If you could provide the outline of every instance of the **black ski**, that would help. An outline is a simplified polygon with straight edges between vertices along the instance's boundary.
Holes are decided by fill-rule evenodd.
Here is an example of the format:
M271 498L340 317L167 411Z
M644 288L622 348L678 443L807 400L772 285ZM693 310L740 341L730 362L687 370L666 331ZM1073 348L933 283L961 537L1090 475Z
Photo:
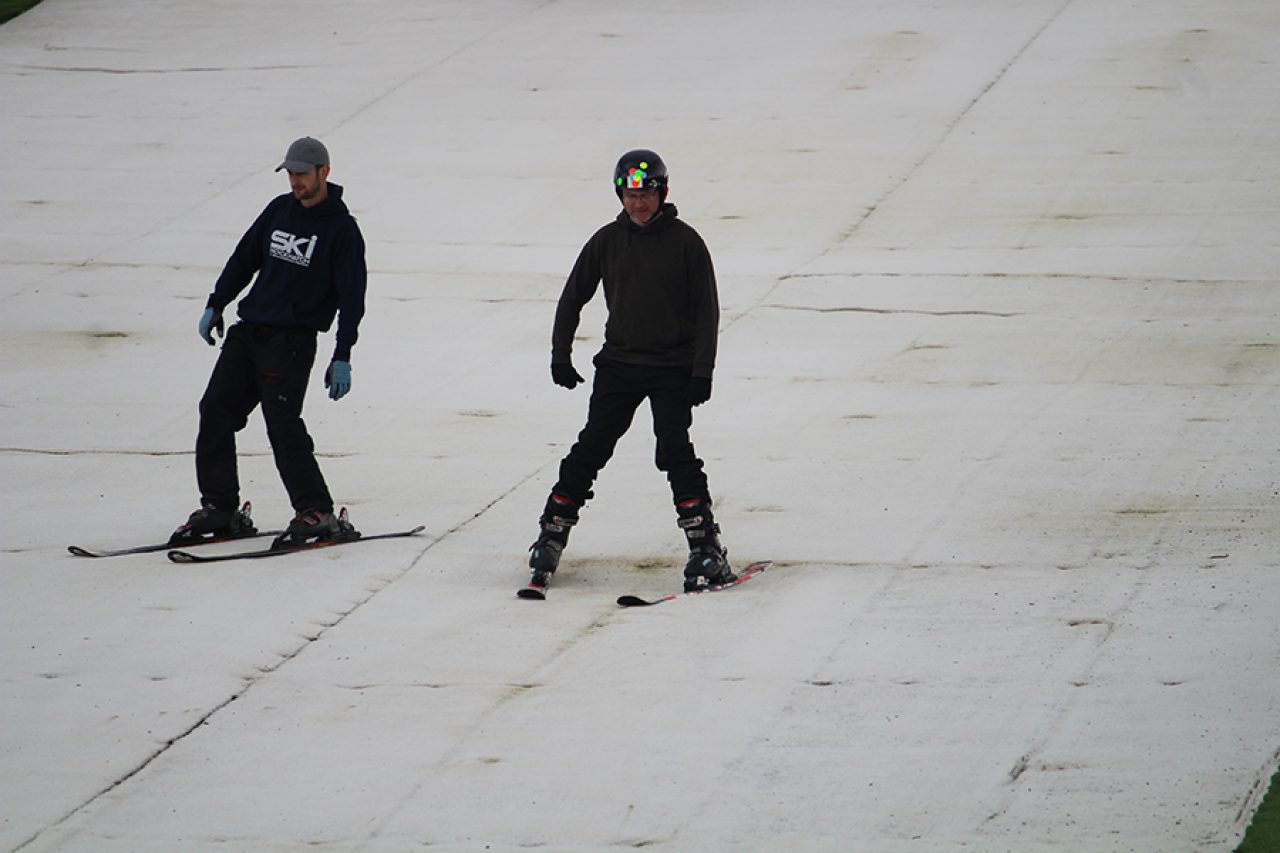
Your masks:
M172 534L167 542L109 550L99 550L87 549L76 545L68 546L69 552L75 556L98 558L147 553L170 549L191 547L252 538L281 535L284 531L278 530L259 531L251 523L252 504L246 500L238 511L242 522L236 532L230 532L203 534L190 534L190 522L181 526Z
M622 607L638 607L651 606L687 596L696 595L709 592L717 592L731 589L744 583L764 571L772 565L772 561L759 561L751 564L737 573L737 578L728 584L706 587L685 592L673 593L652 599L647 599L634 595L625 595L617 598L617 604Z
M283 530L267 530L245 535L226 535L186 542L167 542L117 549L89 549L76 545L67 546L71 554L82 557L101 558L148 553L173 549L178 547L185 548L232 541L280 535Z
M222 554L199 555L180 550L170 550L167 555L172 562L185 564L217 562L244 559L255 559L280 556L330 547L378 540L413 536L423 531L425 526L420 525L408 530L370 535L360 535L355 538L347 539L314 541L298 545L290 545Z

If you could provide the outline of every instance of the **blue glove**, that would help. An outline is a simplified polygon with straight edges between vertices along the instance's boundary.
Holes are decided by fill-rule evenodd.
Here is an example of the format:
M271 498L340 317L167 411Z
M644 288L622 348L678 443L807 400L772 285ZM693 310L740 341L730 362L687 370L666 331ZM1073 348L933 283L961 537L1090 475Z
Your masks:
M198 328L200 336L211 346L216 346L214 335L215 330L219 335L224 335L224 324L221 312L207 306L200 319Z
M335 360L329 365L325 375L325 385L329 390L329 395L332 400L339 400L351 390L352 383L351 364L347 361Z

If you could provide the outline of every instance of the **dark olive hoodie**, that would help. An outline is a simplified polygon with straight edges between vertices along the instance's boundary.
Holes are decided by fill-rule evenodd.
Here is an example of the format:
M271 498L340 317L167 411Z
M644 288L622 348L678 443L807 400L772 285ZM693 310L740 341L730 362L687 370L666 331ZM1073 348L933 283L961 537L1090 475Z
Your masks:
M568 363L583 306L592 298L602 280L608 313L601 357L623 363L690 368L692 376L711 377L714 369L719 321L718 293L712 260L704 241L692 227L680 220L674 204L663 204L660 215L643 227L633 224L623 210L614 221L600 228L583 247L564 287L557 306L552 337L552 363Z

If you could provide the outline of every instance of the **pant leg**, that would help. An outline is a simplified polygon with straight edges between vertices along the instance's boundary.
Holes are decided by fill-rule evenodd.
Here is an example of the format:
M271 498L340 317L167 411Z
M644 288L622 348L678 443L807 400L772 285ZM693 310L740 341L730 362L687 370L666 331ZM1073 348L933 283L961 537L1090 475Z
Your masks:
M237 323L228 330L207 386L199 404L199 424L195 447L195 463L198 486L202 502L211 504L220 509L235 509L239 503L239 488L235 433L244 428L249 415L258 402L252 347L246 327Z
M645 391L637 385L624 366L597 358L586 424L568 454L561 462L558 481L553 491L564 495L581 507L591 495L591 488L599 472L611 457L618 441L631 425L636 410L645 397Z
M684 392L689 378L688 372L680 369L657 369L648 388L656 442L655 464L658 469L666 473L675 502L696 498L711 501L703 461L697 456L689 434L692 423L692 408L686 400Z
M301 416L316 351L316 333L308 329L256 327L255 332L257 347L257 384L264 418L277 469L295 510L313 509L325 512L333 512L333 501L314 455L314 443Z

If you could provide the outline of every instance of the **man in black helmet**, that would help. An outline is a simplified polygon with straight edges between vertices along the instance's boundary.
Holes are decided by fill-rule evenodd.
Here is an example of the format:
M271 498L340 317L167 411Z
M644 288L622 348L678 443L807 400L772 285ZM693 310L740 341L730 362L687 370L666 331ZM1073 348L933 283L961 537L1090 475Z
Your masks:
M643 400L649 400L656 440L655 463L668 477L680 526L687 537L691 555L685 569L685 589L726 583L734 579L712 515L706 475L689 437L693 408L710 399L718 335L719 304L713 264L705 243L693 228L678 218L677 207L667 202L668 172L661 158L653 151L641 149L623 154L614 170L614 187L623 208L614 221L600 228L584 246L567 280L557 306L552 337L551 373L555 384L571 389L584 380L573 367L570 352L582 309L602 281L608 313L603 347L593 360L595 372L586 425L563 461L540 520L540 533L530 552L532 598L548 585L581 508L593 495L590 489Z

